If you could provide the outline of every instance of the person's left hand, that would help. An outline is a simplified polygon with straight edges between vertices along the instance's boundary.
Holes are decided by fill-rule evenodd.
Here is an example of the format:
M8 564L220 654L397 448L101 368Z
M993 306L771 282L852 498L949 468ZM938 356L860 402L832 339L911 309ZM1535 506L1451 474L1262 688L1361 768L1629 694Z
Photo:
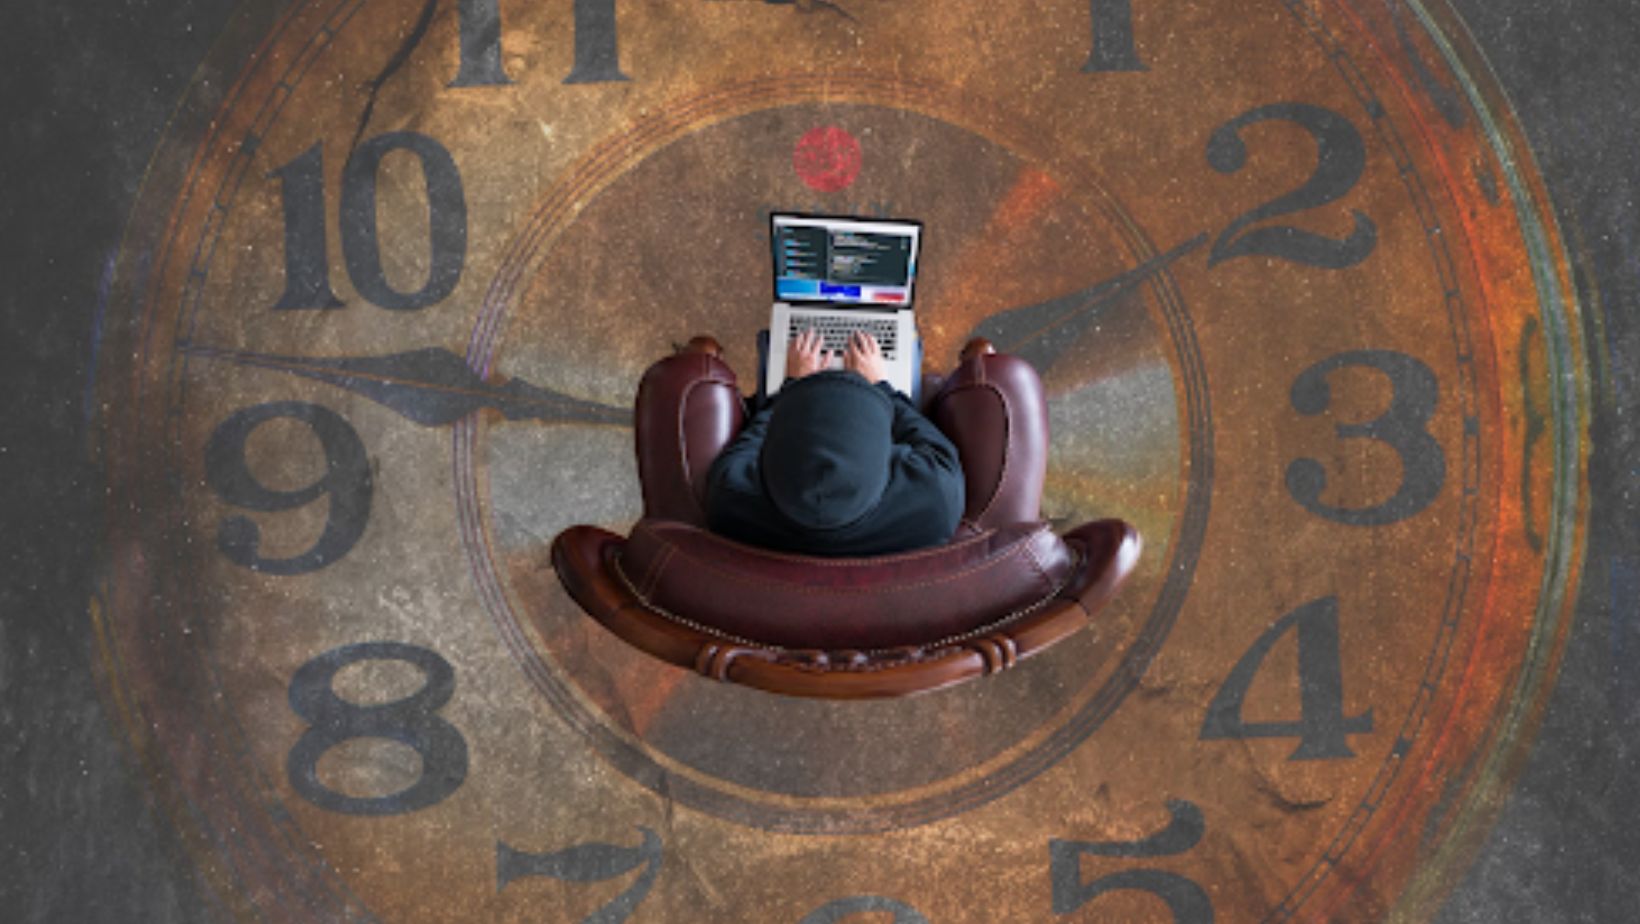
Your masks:
M822 346L823 340L820 333L811 329L801 330L789 343L786 361L786 376L790 379L798 379L826 368L826 359Z

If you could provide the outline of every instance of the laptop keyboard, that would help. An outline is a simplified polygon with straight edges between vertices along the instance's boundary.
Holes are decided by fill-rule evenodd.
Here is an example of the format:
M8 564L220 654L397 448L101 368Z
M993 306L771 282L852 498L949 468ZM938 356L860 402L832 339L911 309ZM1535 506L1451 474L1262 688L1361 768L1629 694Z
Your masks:
M794 340L801 331L813 329L820 333L823 341L822 349L830 353L844 351L853 332L862 330L872 335L877 341L885 359L892 360L896 358L897 345L896 341L897 325L894 320L882 318L808 317L793 316L790 321L789 341Z

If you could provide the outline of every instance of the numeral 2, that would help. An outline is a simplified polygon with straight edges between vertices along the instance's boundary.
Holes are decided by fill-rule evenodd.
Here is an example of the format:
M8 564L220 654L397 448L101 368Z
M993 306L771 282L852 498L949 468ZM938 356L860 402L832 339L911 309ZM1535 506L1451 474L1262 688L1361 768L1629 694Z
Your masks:
M1239 171L1246 164L1247 148L1240 135L1241 128L1264 121L1279 120L1294 123L1309 133L1317 144L1317 166L1303 184L1237 217L1212 244L1209 267L1229 258L1256 255L1268 256L1330 269L1349 267L1368 257L1376 245L1376 225L1362 211L1351 210L1355 226L1347 238L1335 239L1287 225L1252 226L1268 218L1314 208L1336 200L1352 190L1365 167L1365 147L1359 133L1347 118L1329 109L1302 103L1277 103L1253 109L1221 125L1211 134L1206 149L1206 160L1217 171L1228 174Z

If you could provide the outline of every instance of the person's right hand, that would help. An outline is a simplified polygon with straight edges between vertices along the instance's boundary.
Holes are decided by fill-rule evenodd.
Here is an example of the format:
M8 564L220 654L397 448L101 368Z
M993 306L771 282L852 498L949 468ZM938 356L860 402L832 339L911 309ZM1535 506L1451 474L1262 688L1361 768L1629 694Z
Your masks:
M815 330L807 329L799 332L789 343L786 361L786 376L790 379L798 379L825 368L826 360L822 345L823 341L821 335Z
M871 334L863 331L857 331L851 335L844 357L844 367L861 375L870 383L875 384L887 379L885 362L879 344Z

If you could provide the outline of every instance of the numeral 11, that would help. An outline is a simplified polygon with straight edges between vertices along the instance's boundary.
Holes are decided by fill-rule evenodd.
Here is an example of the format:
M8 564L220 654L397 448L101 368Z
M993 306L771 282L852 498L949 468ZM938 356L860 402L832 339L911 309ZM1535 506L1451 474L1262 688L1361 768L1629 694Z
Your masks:
M574 65L564 83L597 83L626 81L631 79L620 70L618 59L618 31L615 0L574 0L573 13L574 35ZM460 70L449 86L462 87L511 84L511 80L505 72L502 58L500 0L459 0L460 46Z

